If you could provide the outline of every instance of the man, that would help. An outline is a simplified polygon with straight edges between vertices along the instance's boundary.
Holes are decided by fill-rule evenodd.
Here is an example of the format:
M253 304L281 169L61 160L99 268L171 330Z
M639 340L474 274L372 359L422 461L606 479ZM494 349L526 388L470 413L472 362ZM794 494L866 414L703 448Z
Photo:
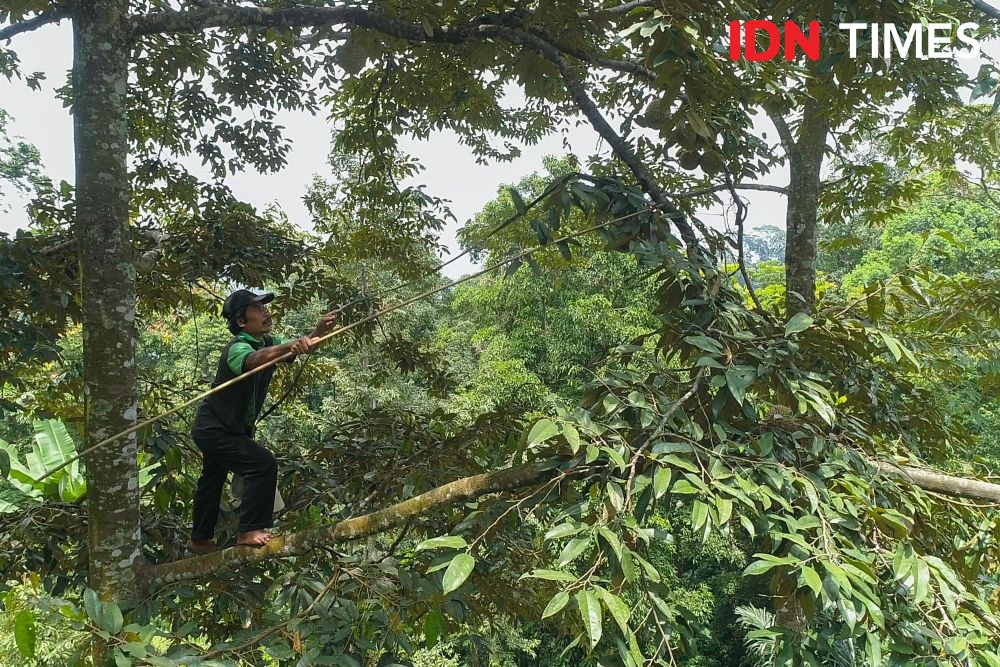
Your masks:
M265 545L273 536L267 529L271 527L277 480L277 462L271 452L253 440L256 420L264 403L274 368L269 367L205 399L199 409L191 436L203 455L203 467L194 498L193 527L187 547L196 553L205 554L218 549L214 537L223 488L229 472L243 476L237 544L258 547ZM274 293L257 294L242 288L226 298L222 313L235 337L222 351L213 388L289 353L296 355L311 353L317 344L312 340L323 336L335 327L336 315L334 311L323 316L310 335L287 341L271 334L271 320L266 304L273 300Z

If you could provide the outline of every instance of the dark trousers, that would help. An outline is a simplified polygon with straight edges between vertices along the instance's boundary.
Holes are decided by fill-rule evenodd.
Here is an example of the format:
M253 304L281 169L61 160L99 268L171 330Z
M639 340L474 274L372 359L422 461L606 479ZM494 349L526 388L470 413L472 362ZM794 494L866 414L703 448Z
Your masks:
M239 513L239 531L244 532L271 527L277 481L277 462L272 453L246 435L233 434L223 431L196 431L191 435L203 455L203 466L195 494L194 501L192 539L213 539L218 518L223 487L230 472L243 475L244 484Z

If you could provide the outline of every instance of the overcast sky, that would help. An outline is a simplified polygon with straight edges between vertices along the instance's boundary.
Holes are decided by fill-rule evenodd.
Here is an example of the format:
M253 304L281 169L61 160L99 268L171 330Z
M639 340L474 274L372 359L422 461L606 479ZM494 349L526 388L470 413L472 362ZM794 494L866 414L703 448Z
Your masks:
M71 33L68 22L14 38L14 46L21 59L23 72L41 71L47 75L40 92L31 91L22 83L0 80L0 106L13 116L11 134L21 137L37 146L41 153L46 173L55 180L73 181L72 119L54 95L54 88L64 84L71 62ZM564 154L563 136L555 135L534 146L524 147L522 157L512 162L485 166L477 165L471 153L451 133L439 133L426 142L403 141L403 149L419 158L427 170L412 182L426 185L429 193L450 200L452 210L459 222L446 229L443 241L454 253L456 229L495 196L499 187L541 168L542 158L548 154ZM230 178L229 182L236 195L260 207L273 202L278 204L297 225L308 227L309 220L301 199L314 174L327 174L326 163L330 136L326 119L302 113L286 113L279 117L293 143L287 167L278 174L243 173ZM748 223L753 227L768 224L784 226L784 201L780 196L769 193L746 193L750 203ZM574 152L582 157L593 153L599 144L597 135L586 124L568 129L566 136ZM27 219L19 200L8 197L9 211L0 210L0 232L26 226ZM466 261L459 261L448 267L445 272L454 277L469 272L473 267ZM787 183L787 172L781 171L771 175L765 182L779 184ZM722 219L721 210L707 212L706 222L717 222ZM968 59L964 66L974 72L980 63ZM1000 51L995 44L987 50L995 55Z

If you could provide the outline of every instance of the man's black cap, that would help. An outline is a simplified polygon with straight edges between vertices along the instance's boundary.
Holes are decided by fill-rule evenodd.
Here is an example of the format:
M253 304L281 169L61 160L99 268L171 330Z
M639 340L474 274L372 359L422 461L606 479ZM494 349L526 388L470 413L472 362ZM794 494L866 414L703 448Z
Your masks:
M262 294L258 294L246 289L239 289L230 294L223 305L222 314L226 320L231 320L245 308L252 303L268 303L274 299L274 293L268 292Z

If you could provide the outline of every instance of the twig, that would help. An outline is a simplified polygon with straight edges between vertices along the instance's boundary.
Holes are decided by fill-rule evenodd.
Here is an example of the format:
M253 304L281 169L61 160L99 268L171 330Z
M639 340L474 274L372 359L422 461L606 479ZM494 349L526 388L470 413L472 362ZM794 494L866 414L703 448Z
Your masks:
M662 418L655 431L634 453L629 465L630 473L626 485L626 491L627 495L626 506L631 506L631 501L634 478L636 474L638 462L641 456L651 444L665 429L669 420L680 407L698 391L701 379L707 368L702 366L695 376L693 383L689 390L676 401Z
M736 191L731 174L727 168L725 173L726 183L737 209L736 223L737 227L737 239L736 243L738 256L737 257L738 267L750 296L757 310L763 310L746 267L744 247L744 225L747 215L747 207Z

